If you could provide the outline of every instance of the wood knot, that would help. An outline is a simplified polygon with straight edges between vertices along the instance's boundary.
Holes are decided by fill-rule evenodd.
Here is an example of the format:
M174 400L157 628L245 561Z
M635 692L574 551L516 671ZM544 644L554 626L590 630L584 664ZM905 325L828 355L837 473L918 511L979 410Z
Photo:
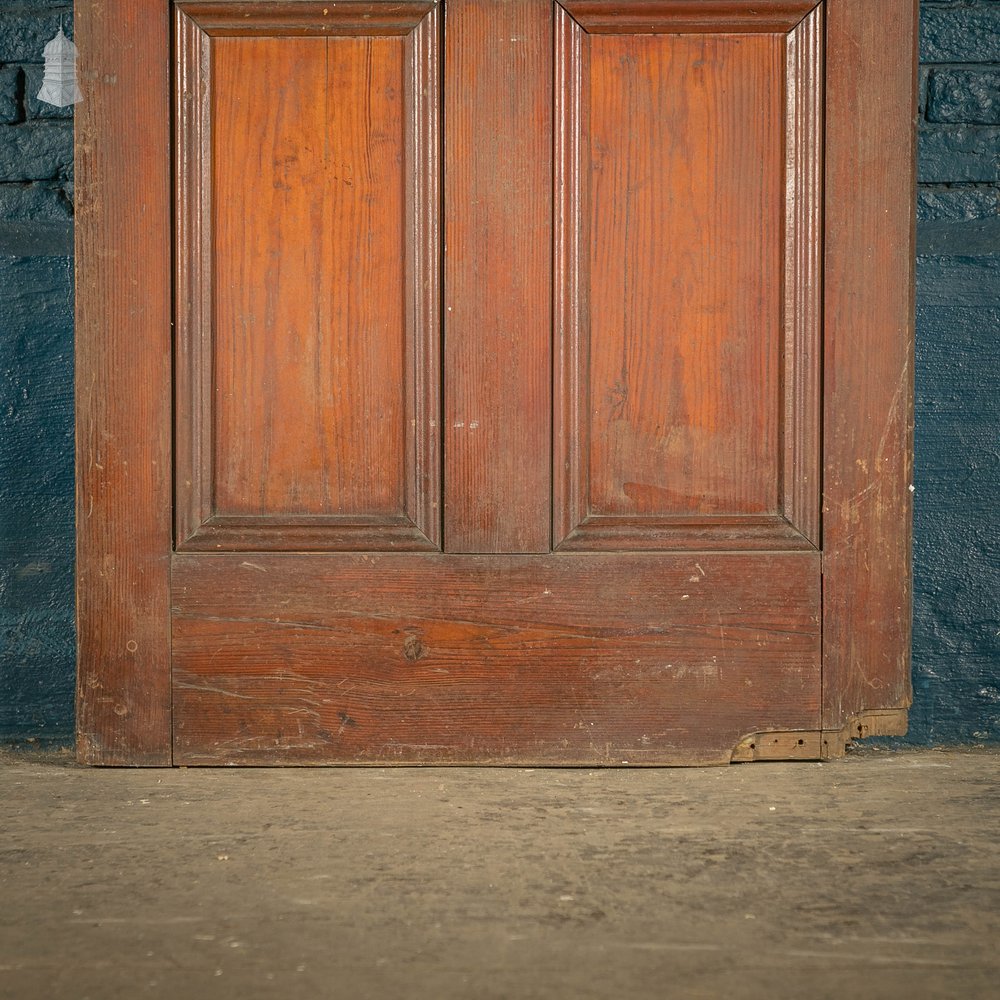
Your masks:
M403 651L407 660L412 661L417 661L425 655L425 649L419 638L411 635L406 638L403 645Z

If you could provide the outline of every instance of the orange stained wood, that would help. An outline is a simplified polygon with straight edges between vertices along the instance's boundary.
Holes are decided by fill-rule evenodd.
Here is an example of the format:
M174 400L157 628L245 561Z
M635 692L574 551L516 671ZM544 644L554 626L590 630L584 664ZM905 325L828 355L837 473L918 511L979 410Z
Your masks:
M433 4L413 4L338 12L333 35L319 35L294 5L254 8L279 20L272 35L228 6L182 8L178 16L178 342L177 359L178 535L183 548L337 549L379 547L436 548L440 534L440 342L438 17Z
M822 232L822 20L817 10L802 19L795 4L771 5L793 25L789 32L673 32L688 24L685 5L663 2L634 7L634 33L617 32L614 16L590 3L557 13L555 308L554 536L560 549L810 548L818 545Z
M600 35L589 37L589 80L583 84L589 119L589 240L589 380L583 388L589 407L589 512L596 514L734 514L778 511L783 187L782 36L760 35Z
M404 415L404 108L403 41L398 37L217 38L213 43L212 194L214 233L214 492L217 512L252 514L398 514L405 508Z

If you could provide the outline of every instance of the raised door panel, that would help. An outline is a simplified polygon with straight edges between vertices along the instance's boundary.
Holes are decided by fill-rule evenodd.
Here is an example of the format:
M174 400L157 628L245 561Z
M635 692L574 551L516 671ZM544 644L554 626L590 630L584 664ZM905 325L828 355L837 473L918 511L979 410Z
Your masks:
M554 536L562 549L621 548L812 548L818 544L819 491L822 103L821 12L810 3L696 4L664 1L646 4L569 3L557 13L556 288L557 396L556 400Z
M438 17L433 4L261 4L180 4L177 15L177 546L182 549L324 549L437 548L440 531L439 486Z

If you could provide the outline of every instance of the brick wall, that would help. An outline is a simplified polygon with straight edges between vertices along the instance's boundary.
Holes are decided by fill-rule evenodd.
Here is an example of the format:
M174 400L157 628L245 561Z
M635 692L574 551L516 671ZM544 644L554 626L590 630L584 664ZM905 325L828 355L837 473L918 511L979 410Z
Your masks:
M72 256L72 111L41 104L34 98L40 88L44 44L56 34L62 16L66 33L72 35L72 6L68 2L0 0L0 736L67 738L71 732L75 662L73 591Z
M72 3L35 1L31 2L0 2L0 220L13 221L44 220L66 220L72 217L73 198L72 108L55 108L40 102L35 97L41 85L44 44L56 33L62 20L66 34L72 36Z
M918 208L915 519L914 524L914 707L911 713L911 739L919 743L1000 741L1000 410L1000 60L1000 2L996 0L922 0L921 11L920 130Z
M996 216L1000 210L1000 158L997 154L1000 126L1000 2L989 0L962 3L957 0L925 0L921 9L920 115L921 119L919 217L923 220L962 220Z

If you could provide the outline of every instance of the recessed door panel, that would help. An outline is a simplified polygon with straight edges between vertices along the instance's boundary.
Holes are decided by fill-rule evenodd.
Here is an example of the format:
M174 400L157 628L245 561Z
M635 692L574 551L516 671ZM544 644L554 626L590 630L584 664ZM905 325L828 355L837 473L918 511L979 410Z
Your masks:
M801 5L785 5L791 33L706 8L692 21L696 5L664 2L630 6L619 20L605 4L600 18L591 17L595 5L569 4L558 16L558 125L557 188L563 207L557 232L557 335L561 368L556 412L557 470L555 533L563 547L673 548L677 547L806 548L816 544L819 501L819 236L820 194L819 13L801 21Z
M185 9L179 17L179 224L178 543L186 548L433 548L438 536L438 480L437 157L436 18L426 3L326 14L265 3L248 22L230 5Z
M659 514L755 514L775 512L778 506L778 407L781 297L782 105L781 43L774 35L597 35L589 48L589 210L589 422L590 512L596 515Z

